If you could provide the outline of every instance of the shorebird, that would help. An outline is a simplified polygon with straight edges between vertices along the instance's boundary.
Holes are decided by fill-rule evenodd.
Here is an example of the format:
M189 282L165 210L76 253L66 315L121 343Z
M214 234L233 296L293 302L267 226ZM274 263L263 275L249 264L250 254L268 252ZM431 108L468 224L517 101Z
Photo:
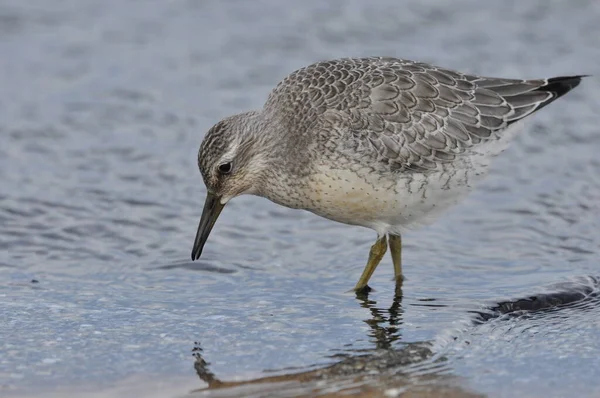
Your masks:
M396 280L402 282L401 235L408 227L428 222L444 210L460 201L486 174L492 159L504 150L519 130L520 121L554 101L576 87L584 76L570 76L531 80L483 77L454 71L420 62L386 57L348 58L319 62L292 72L273 89L262 109L233 115L220 121L207 132L198 152L198 166L207 189L207 195L192 252L192 260L199 259L210 232L223 208L232 198L244 194L257 195L289 208L302 209L341 223L363 226L375 230L378 236L370 250L367 263L353 290L364 291L372 274L386 252L389 243Z

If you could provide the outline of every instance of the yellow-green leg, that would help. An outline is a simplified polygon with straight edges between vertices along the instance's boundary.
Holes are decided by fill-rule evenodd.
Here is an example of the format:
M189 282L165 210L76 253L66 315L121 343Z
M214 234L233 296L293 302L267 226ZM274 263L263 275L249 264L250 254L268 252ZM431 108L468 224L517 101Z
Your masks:
M383 236L379 237L375 243L371 247L369 255L368 261L361 276L354 289L356 292L361 291L367 287L367 284L374 271L380 262L384 255L387 250L387 238L384 234Z
M390 234L389 237L389 243L394 269L394 276L397 283L402 282L403 278L402 271L401 257L402 247L402 241L400 235L396 235Z

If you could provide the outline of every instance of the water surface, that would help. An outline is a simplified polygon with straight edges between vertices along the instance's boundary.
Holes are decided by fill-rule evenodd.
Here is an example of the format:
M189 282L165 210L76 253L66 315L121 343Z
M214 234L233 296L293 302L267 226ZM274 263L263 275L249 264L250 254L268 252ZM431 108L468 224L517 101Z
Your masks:
M262 106L271 88L289 72L318 60L346 56L386 55L426 61L456 69L495 76L534 78L597 72L600 61L600 3L593 1L418 2L308 1L292 3L274 1L216 1L7 0L0 5L0 248L0 391L5 395L81 394L88 390L119 397L167 388L165 394L184 395L207 384L196 376L198 348L211 374L223 382L310 372L355 360L368 366L337 375L327 385L347 389L345 376L378 374L357 384L380 383L390 396L413 384L457 385L456 394L482 393L497 397L587 395L600 394L600 307L594 294L600 249L600 132L598 126L600 81L592 75L576 90L530 119L527 129L495 163L489 178L469 197L434 224L404 236L404 268L407 278L400 297L393 292L391 259L386 258L370 281L376 291L361 299L347 292L360 276L374 232L333 223L306 212L285 209L260 198L242 197L230 203L213 231L200 262L188 259L206 191L196 167L196 152L204 133L221 117ZM501 302L563 291L585 291L585 295L555 310L480 318ZM281 396L311 391L295 386L274 389ZM191 394L233 394L226 389ZM267 394L267 387L259 385L256 395Z

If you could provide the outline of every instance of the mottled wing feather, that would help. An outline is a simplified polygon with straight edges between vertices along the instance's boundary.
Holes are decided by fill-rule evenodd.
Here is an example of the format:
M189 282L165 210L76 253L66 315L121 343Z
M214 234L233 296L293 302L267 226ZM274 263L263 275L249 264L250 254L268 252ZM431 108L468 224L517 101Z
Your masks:
M422 63L392 58L361 58L320 62L296 71L285 79L272 91L264 110L272 113L291 126L306 131L317 128L330 130L332 135L339 134L349 135L345 141L353 152L375 152L380 161L386 162L395 170L433 170L489 140L498 139L507 127L551 102L577 85L581 77L558 78L539 80L520 80L491 78L468 75Z

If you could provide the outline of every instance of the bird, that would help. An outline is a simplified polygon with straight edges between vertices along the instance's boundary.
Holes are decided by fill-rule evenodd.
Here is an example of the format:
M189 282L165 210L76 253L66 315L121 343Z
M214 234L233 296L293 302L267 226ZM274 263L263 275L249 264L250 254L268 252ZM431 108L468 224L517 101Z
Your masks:
M337 222L365 227L376 231L377 237L369 252L366 265L353 290L358 293L370 290L368 282L389 247L397 284L402 282L402 234L410 228L430 223L445 210L459 202L486 176L492 160L507 148L511 140L522 130L523 120L577 87L586 74L530 80L488 77L459 72L427 63L391 57L358 57L320 61L296 70L280 81L270 93L262 109L240 113L222 119L208 130L199 147L197 162L207 193L191 255L193 261L198 259L221 211L230 200L244 194L256 195L288 208L305 210Z

